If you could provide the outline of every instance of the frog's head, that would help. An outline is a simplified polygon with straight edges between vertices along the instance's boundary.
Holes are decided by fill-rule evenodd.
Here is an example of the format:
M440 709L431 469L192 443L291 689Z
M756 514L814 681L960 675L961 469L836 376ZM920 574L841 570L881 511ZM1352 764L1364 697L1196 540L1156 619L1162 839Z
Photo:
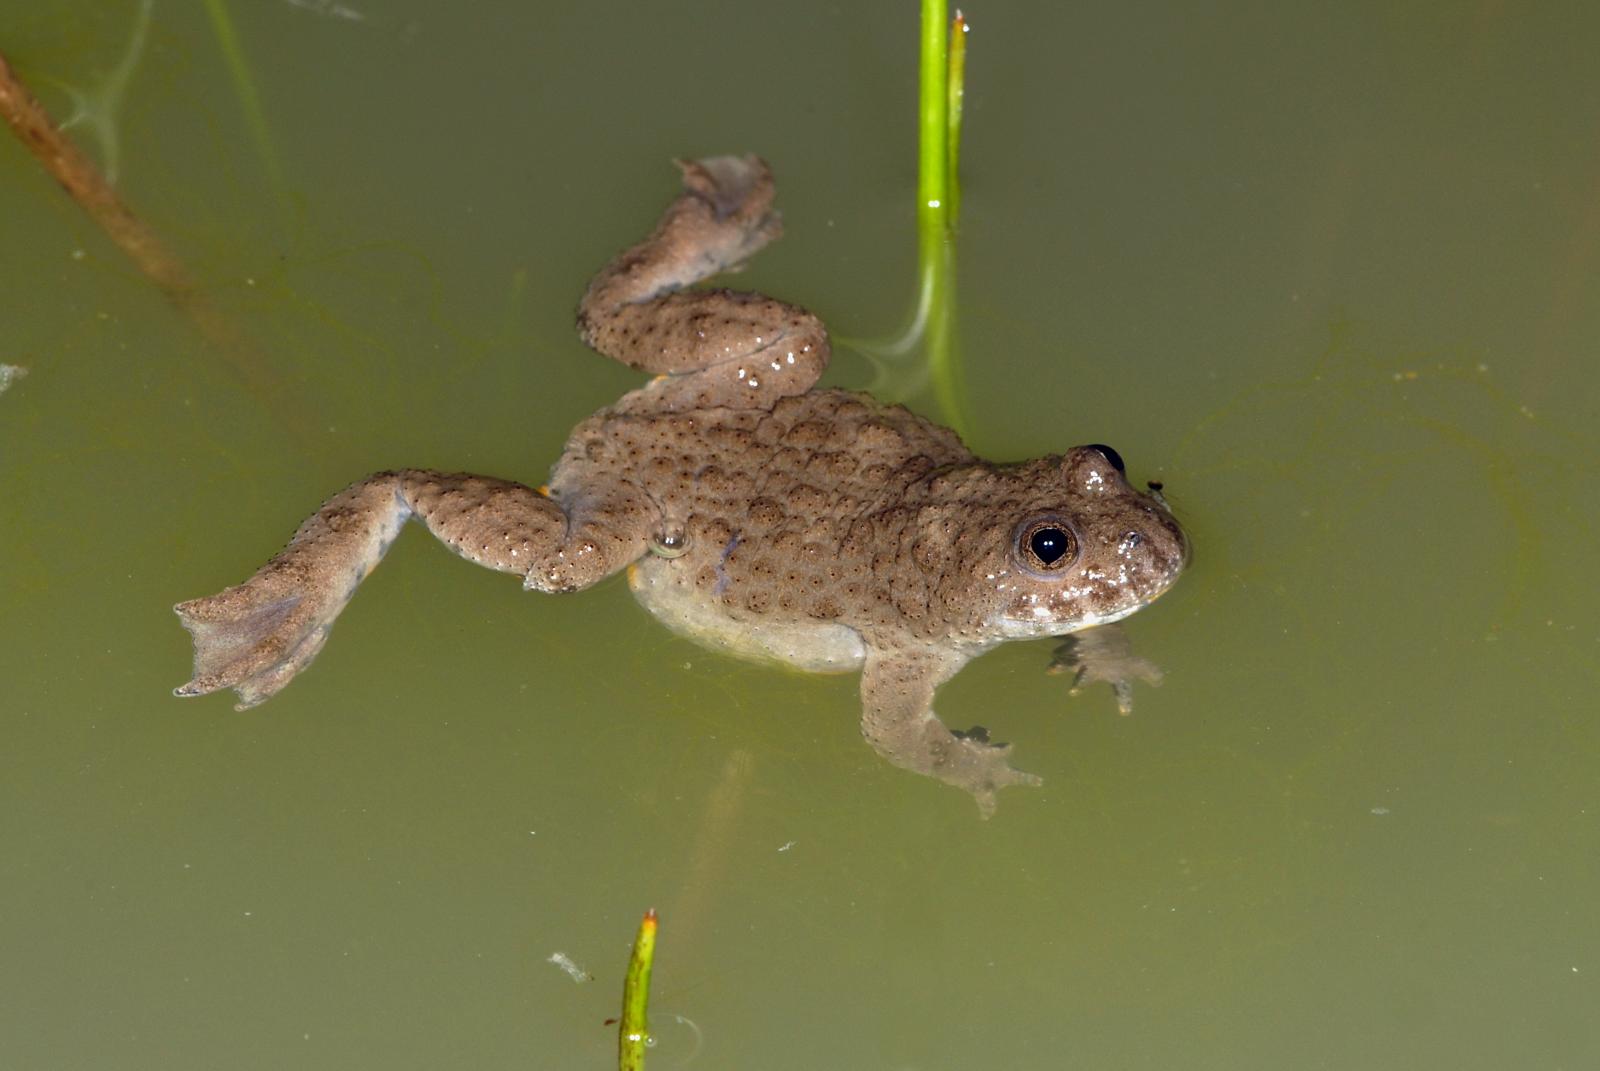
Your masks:
M1124 618L1168 590L1184 567L1190 553L1183 532L1155 490L1142 493L1129 485L1121 457L1110 446L1092 445L1006 469L1006 516L996 516L976 568L991 592L984 630L990 637L1007 639L1064 634Z

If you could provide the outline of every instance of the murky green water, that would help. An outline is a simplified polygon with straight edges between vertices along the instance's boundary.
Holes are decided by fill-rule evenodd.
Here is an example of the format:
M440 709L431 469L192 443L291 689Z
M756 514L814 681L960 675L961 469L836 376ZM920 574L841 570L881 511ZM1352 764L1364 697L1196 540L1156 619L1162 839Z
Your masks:
M1069 699L1042 643L1010 645L970 666L940 696L948 721L991 725L1047 786L1009 792L988 824L961 794L888 768L858 740L854 680L797 677L704 654L651 623L617 582L570 599L538 598L409 532L351 607L314 670L257 712L171 697L190 655L169 605L246 577L326 494L372 469L411 464L539 480L572 424L637 380L576 343L570 313L589 272L647 225L672 188L670 156L757 149L778 169L789 233L745 279L817 309L845 336L888 335L911 298L915 5L235 3L231 11L261 108L254 131L202 6L163 1L114 113L121 189L186 260L239 333L256 389L140 279L10 138L0 138L0 361L29 369L0 396L0 1061L6 1068L605 1068L631 932L643 907L661 910L655 1068L1584 1068L1600 1063L1600 616L1594 611L1600 330L1600 95L1592 68L1600 21L1591 5L1365 5L1342 10L986 3L973 10L960 316L973 445L1002 458L1106 440L1166 488L1198 544L1194 572L1131 630L1169 677L1122 720L1104 693ZM61 116L120 63L137 3L33 3L0 15L0 46ZM847 349L831 379L864 385L872 369ZM560 950L595 976L578 985L546 958Z

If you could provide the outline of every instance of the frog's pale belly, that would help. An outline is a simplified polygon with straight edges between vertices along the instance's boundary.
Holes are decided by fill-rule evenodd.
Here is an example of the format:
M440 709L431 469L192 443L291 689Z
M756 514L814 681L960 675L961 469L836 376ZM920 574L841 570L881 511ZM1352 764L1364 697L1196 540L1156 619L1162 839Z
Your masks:
M652 555L634 564L628 571L629 586L638 602L670 629L706 647L752 661L785 664L807 672L825 673L858 671L865 663L866 645L860 633L850 626L831 622L784 620L739 620L732 616L720 598L695 585L681 562Z

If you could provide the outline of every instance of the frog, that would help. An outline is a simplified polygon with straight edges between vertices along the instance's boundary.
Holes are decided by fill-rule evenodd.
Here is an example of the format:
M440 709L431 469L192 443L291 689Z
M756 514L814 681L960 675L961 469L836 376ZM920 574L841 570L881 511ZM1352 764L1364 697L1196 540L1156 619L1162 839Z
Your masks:
M934 692L970 660L1008 640L1069 637L1051 669L1074 673L1077 683L1111 682L1121 710L1131 709L1131 680L1158 674L1114 636L1115 624L1167 592L1189 561L1188 539L1155 484L1135 490L1117 451L1097 443L1018 463L978 459L951 429L860 392L817 386L831 354L828 330L812 312L764 294L699 284L739 267L782 233L771 168L757 155L728 155L679 162L681 187L647 236L611 259L590 282L577 308L578 335L593 350L653 377L576 425L543 486L469 473L400 468L372 474L333 495L297 529L284 549L241 584L173 607L194 643L194 675L174 693L187 698L232 688L242 711L273 697L317 658L338 615L411 518L467 561L519 577L527 591L571 594L623 572L636 599L670 629L717 651L813 672L860 672L861 735L890 764L965 790L985 817L994 814L999 789L1042 782L1010 764L1011 745L991 741L985 728L949 729L933 709Z

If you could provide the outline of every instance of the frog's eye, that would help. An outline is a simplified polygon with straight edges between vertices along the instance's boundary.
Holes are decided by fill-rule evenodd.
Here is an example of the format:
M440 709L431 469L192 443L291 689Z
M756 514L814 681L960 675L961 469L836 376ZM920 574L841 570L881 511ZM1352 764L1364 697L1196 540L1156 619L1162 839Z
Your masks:
M1076 561L1078 550L1078 540L1069 527L1057 518L1046 516L1025 521L1017 530L1014 549L1018 562L1030 572L1049 575L1063 571Z
M1087 449L1091 449L1100 453L1105 459L1110 464L1120 473L1126 473L1124 461L1118 452L1107 444L1088 444Z

